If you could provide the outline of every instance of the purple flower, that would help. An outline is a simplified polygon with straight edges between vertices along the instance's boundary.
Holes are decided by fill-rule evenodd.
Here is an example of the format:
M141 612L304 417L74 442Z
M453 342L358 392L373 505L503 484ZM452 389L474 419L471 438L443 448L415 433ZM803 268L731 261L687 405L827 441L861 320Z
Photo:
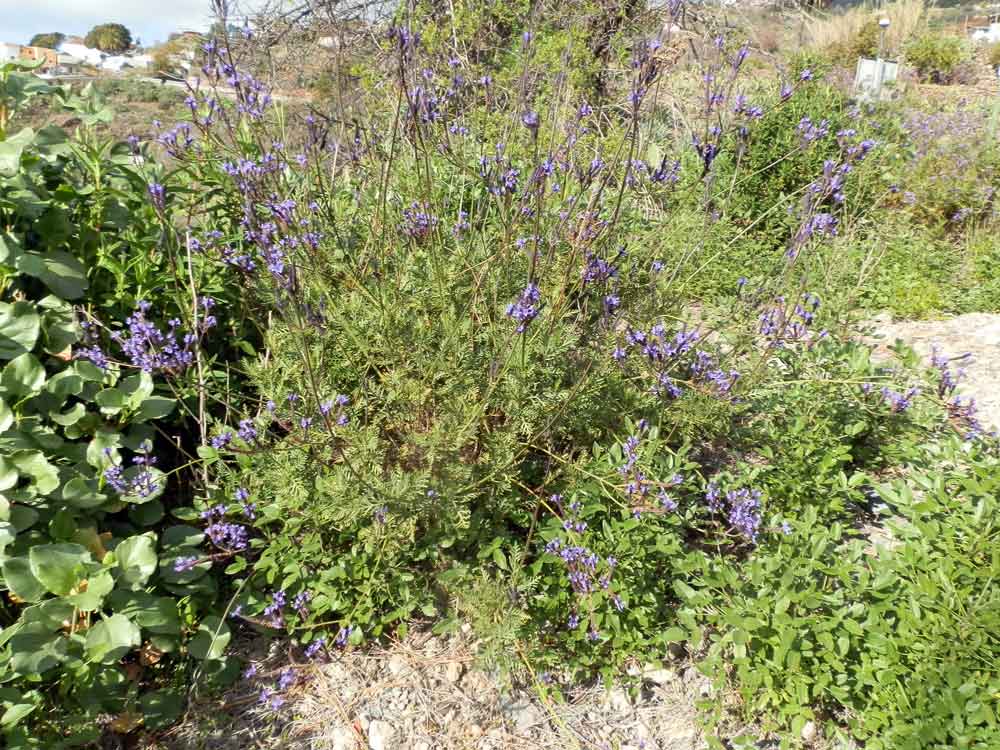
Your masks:
M518 300L507 307L506 316L518 322L517 333L524 333L531 321L535 319L539 312L537 305L540 298L539 288L533 283L528 283Z
M178 573L186 572L191 570L198 564L199 558L195 556L188 556L186 557L180 557L176 558L173 566L173 570Z
M315 658L324 647L326 642L326 638L321 636L310 643L306 648L304 652L306 657L310 659Z

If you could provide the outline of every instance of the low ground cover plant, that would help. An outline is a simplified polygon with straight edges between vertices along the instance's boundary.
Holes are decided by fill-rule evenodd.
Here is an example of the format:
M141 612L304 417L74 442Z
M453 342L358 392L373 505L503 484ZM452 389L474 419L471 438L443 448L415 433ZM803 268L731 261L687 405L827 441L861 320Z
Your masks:
M621 680L626 661L657 661L670 644L684 643L766 732L794 743L807 720L882 747L988 747L996 736L996 623L995 438L955 390L959 365L937 359L931 372L872 361L870 348L845 335L852 300L834 269L842 236L885 220L904 179L925 180L928 212L943 199L914 158L892 161L916 136L879 110L857 109L806 64L761 86L744 78L750 46L721 33L707 38L694 64L704 90L682 140L664 138L655 96L672 63L673 25L616 50L629 72L614 96L592 101L594 78L544 80L535 66L575 41L529 22L499 59L472 60L401 16L387 32L361 95L344 112L287 114L242 57L255 31L204 43L204 88L189 92L185 120L158 125L150 142L100 143L87 135L0 131L4 263L3 476L3 719L10 747L71 746L169 724L189 690L242 680L276 721L302 670L260 677L230 645L235 633L285 639L311 660L419 625L446 632L469 618L498 661L516 651L550 687L596 676ZM4 112L32 92L101 119L99 106L5 66ZM952 657L939 652L956 628L966 637ZM890 528L891 543L876 545L864 525ZM105 227L119 227L128 248L107 244Z

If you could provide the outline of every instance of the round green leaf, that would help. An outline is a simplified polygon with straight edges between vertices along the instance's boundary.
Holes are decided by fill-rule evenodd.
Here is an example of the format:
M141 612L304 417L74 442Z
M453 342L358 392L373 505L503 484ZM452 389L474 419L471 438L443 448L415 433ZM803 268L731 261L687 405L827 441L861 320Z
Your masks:
M12 359L17 356L33 349L38 338L40 330L40 319L34 304L24 301L12 303L0 302L0 359Z
M10 428L14 422L14 415L7 403L5 399L0 399L0 434Z
M133 589L141 588L156 570L158 561L155 546L155 538L150 534L130 537L119 544L114 550L114 555L118 566L121 571L120 579Z
M33 624L24 627L10 639L11 660L10 666L18 674L39 674L55 667L65 659L67 648L67 638L61 633L51 633L40 624Z
M220 659L223 655L231 637L230 631L227 624L217 616L208 616L200 624L197 632L190 642L188 647L191 654L196 658L201 660L210 659Z
M40 451L30 451L26 450L12 453L9 459L21 475L30 477L39 495L46 496L58 488L60 483L58 471L55 466L48 462L44 454Z
M7 557L0 566L8 589L19 598L25 601L32 602L40 600L46 592L46 588L32 573L30 563L27 557Z
M6 391L16 397L22 397L32 395L39 392L45 384L46 376L44 368L37 358L30 353L24 353L9 361L0 375L0 382Z
M122 614L115 614L92 626L88 632L86 640L86 651L89 658L94 661L107 664L117 661L127 654L130 650L141 644L141 633L140 628Z
M85 576L87 563L91 561L90 552L80 544L63 543L59 544L35 545L29 551L29 559L32 573L51 593L61 596L68 594L75 584Z
M24 253L17 258L16 268L21 272L39 279L55 294L64 299L75 299L80 297L89 286L86 276L86 268L72 255L63 251L51 251L44 254L29 252Z
M147 727L154 730L166 727L174 723L183 712L184 704L182 697L177 691L160 690L144 694L139 700Z
M100 609L106 596L114 589L114 579L109 571L103 571L87 580L86 590L76 594L66 596L65 600L81 610L87 612Z

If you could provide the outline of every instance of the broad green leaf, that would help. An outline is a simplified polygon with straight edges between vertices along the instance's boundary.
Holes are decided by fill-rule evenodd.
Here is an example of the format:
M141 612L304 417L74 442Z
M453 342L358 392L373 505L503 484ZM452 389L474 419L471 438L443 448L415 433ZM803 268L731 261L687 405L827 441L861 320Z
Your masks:
M133 418L137 422L144 422L152 420L161 419L171 414L174 409L176 403L174 399L157 396L152 396L143 401Z
M16 528L10 523L6 521L0 521L0 554L1 556L6 547L14 541L16 537Z
M19 170L22 153L33 141L35 134L31 127L25 127L15 135L9 137L5 140L0 142L0 176L14 176Z
M22 249L21 241L15 236L9 233L4 233L0 232L0 263L8 265L13 265Z
M13 412L7 403L5 399L0 398L0 434L10 428L14 422L14 416ZM4 489L1 486L0 489Z
M105 598L114 588L114 579L109 571L103 571L86 580L86 590L79 593L66 596L65 600L85 612L94 611L102 607Z
M165 728L174 723L182 715L184 708L184 702L179 692L166 690L159 690L146 693L139 699L145 721L145 726L153 730Z
M82 403L77 402L69 409L65 412L54 411L49 413L49 419L55 423L65 427L75 424L83 418L86 414L86 409Z
M145 372L125 378L118 384L117 390L121 393L123 399L122 404L132 411L136 410L142 403L147 398L152 395L154 388L151 376Z
M44 254L26 252L19 256L16 265L17 270L28 275L38 278L55 294L65 299L75 299L80 297L89 287L86 275L86 269L75 257L64 251L50 251Z
M55 491L59 486L60 482L57 468L49 463L42 451L34 451L25 450L15 452L10 455L9 460L22 476L30 476L39 495L46 496Z
M169 635L179 635L181 631L181 623L177 608L177 600L171 597L155 596L144 591L127 591L117 588L109 597L109 606L115 611L127 616L143 628L153 633Z
M59 630L72 621L75 609L73 605L59 598L50 598L39 604L24 609L21 615L22 622L26 625L37 623L52 632Z
M15 726L19 722L38 707L38 703L15 703L5 710L2 716L0 716L0 726L7 727Z
M75 477L66 482L62 489L62 496L64 501L77 508L86 509L98 507L107 502L108 496L98 490L97 481L85 479L81 477Z
M7 399L0 398L0 432L6 432L14 422L14 413L7 404Z
M103 470L113 463L112 457L117 454L117 449L121 444L121 434L113 430L99 429L87 447L86 455L88 464L97 469Z
M204 534L200 529L186 525L173 525L164 530L161 536L161 543L164 548L177 547L197 547L204 539Z
M150 533L131 537L121 542L113 551L118 566L121 571L120 579L124 581L133 589L141 588L155 571L158 563L154 538Z
M7 393L12 394L16 397L28 396L39 392L45 384L46 377L44 368L35 356L30 353L24 353L9 361L0 375L0 382Z
M50 295L39 301L39 307L42 311L42 328L45 351L51 355L66 353L80 338L81 330L71 305L57 297Z
M1 568L8 589L21 600L32 602L38 601L46 594L46 587L33 575L28 557L9 557L3 560Z
M53 633L48 631L40 624L32 624L21 629L10 641L11 659L10 666L16 673L26 675L42 673L55 667L65 660L68 643L67 637L60 632Z
M32 574L52 593L61 596L68 594L80 579L84 577L87 563L91 561L91 556L87 548L77 544L64 543L58 544L35 545L28 551Z
M110 416L116 415L121 411L125 404L125 394L115 388L109 388L99 391L96 395L94 400L98 405L102 414Z
M108 664L116 662L124 656L131 650L141 644L141 632L139 627L125 616L121 614L115 614L102 620L91 627L87 634L85 647L88 658L92 661Z
M188 645L191 655L200 660L211 659L218 659L222 657L229 642L231 635L227 624L217 616L208 616L200 623L197 632Z
M9 360L33 349L40 333L40 319L34 304L24 301L19 301L12 303L0 302L0 358Z
M16 486L18 482L19 476L17 469L12 462L2 455L0 455L0 492L4 491Z

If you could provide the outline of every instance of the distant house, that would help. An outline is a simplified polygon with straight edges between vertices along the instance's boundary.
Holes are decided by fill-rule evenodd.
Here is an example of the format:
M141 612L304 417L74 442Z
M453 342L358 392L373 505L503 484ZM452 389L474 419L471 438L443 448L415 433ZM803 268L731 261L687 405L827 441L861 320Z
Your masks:
M58 64L58 54L57 50L49 48L34 46L21 46L20 57L34 62L43 61L42 68L55 68Z
M977 42L992 43L1000 42L1000 14L995 14L988 17L988 25L974 27L970 29L970 36L972 40Z
M59 46L59 52L70 55L86 64L99 68L107 55L99 50L87 47L83 42L65 41Z
M0 63L16 60L20 58L20 53L21 45L17 44L4 43L0 43Z

